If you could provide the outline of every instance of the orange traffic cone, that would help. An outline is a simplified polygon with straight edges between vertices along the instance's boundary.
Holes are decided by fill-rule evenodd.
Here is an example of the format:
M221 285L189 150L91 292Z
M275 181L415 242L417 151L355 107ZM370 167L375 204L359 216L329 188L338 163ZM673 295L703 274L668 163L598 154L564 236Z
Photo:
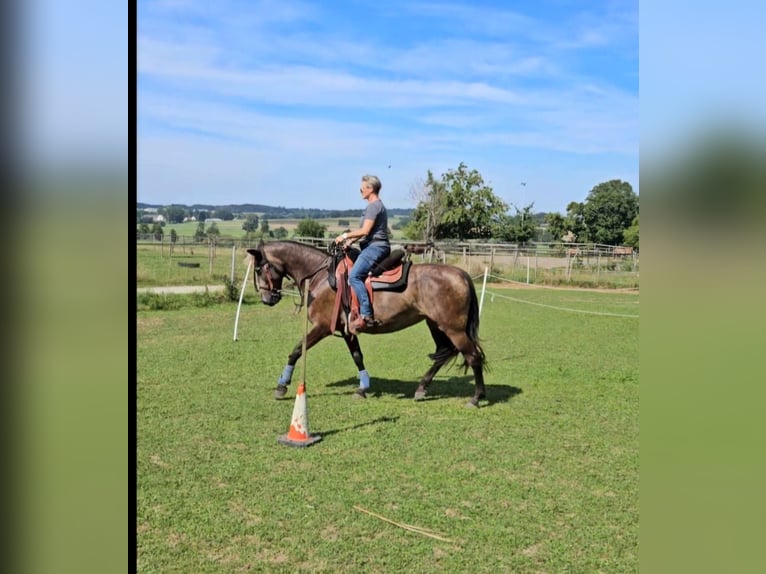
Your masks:
M304 383L300 383L297 389L291 424L287 434L278 437L278 442L289 446L302 447L306 447L318 442L323 438L319 435L310 435L307 408L307 404Z

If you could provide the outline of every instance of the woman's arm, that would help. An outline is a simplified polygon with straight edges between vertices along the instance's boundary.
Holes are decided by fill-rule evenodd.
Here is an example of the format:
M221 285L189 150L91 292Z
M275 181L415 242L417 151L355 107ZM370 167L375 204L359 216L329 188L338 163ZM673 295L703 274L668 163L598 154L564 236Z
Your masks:
M368 235L372 231L375 221L370 219L365 219L361 227L354 231L345 232L341 235L337 236L335 240L336 244L347 240L349 244Z

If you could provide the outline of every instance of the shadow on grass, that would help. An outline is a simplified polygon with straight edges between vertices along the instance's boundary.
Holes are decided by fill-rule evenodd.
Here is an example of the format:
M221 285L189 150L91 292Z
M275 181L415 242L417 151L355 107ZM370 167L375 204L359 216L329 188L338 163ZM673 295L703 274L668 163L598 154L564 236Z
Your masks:
M397 416L392 417L386 416L382 416L374 420L349 426L344 428L327 430L320 430L316 432L323 437L343 432L354 430L362 427L382 423L391 422L395 422L400 418Z
M429 385L425 401L462 397L468 400L474 395L474 380L472 374L463 376L455 376L444 379L437 378ZM368 397L379 397L383 395L398 395L398 399L412 399L418 386L418 381L407 381L374 377L371 383L371 387L367 392ZM507 402L513 397L521 393L522 389L508 385L485 385L486 397L480 402L480 406L490 406L494 404ZM327 387L349 387L354 391L359 385L358 379L354 377L328 384Z

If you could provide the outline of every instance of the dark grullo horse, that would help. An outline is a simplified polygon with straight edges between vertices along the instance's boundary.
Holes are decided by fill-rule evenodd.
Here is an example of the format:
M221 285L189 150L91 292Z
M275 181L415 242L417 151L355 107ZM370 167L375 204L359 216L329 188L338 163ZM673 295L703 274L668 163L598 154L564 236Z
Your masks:
M373 304L375 319L380 323L363 331L370 334L381 334L395 332L425 320L436 346L435 352L429 356L434 362L421 379L414 398L418 400L425 398L428 385L443 365L461 353L464 359L463 368L472 367L475 381L475 394L466 406L478 406L479 400L486 396L483 375L484 353L478 341L479 318L477 297L471 277L460 268L451 265L422 263L411 265L406 288L400 292L388 291L375 291ZM357 396L364 398L369 381L358 339L346 326L347 314L338 311L335 305L336 295L328 280L332 255L315 247L291 241L260 242L256 249L248 249L255 262L254 281L264 303L272 307L280 301L283 277L290 277L303 292L305 281L309 279L308 316L312 326L305 337L307 350L326 337L332 335L332 324L344 339L359 372L360 384ZM302 340L288 356L288 362L276 388L275 398L284 398L291 380L294 366L302 354Z

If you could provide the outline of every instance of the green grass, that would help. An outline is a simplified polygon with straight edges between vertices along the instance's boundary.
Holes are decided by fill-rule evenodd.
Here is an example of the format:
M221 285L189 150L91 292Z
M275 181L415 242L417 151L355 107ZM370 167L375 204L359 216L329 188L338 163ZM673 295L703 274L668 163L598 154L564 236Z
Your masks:
M586 314L574 310L638 315L638 294L502 289L485 295L481 333L490 368L486 376L488 403L475 411L462 406L473 393L473 381L456 367L440 372L431 387L431 399L416 404L411 397L434 349L424 323L388 336L362 336L361 342L372 381L372 396L363 402L350 397L357 384L356 369L340 338L325 339L307 354L306 375L310 430L324 439L308 449L292 449L276 442L289 428L302 363L297 365L289 400L276 402L272 392L290 349L301 339L304 318L286 301L272 309L246 300L241 312L237 342L232 341L236 303L167 311L142 311L137 314L138 572L159 572L637 572L638 563L638 319ZM399 528L354 509L355 504L395 521L431 529L453 542L441 542Z

